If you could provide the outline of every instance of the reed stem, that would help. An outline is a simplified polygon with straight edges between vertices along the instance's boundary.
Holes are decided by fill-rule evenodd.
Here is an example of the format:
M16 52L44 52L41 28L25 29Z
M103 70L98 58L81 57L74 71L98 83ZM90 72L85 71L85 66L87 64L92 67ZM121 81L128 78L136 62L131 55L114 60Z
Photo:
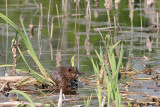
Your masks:
M8 60L8 22L6 22L6 33L7 37L6 44L6 64ZM7 0L6 1L6 17L8 17L8 4L7 6L8 2Z

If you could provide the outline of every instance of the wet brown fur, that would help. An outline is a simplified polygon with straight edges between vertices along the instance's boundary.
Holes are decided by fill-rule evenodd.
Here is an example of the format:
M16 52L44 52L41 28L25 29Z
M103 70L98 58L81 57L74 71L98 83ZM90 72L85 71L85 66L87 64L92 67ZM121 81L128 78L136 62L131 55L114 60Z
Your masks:
M60 66L56 68L55 67L55 71L54 69L53 71L51 75L51 76L53 80L57 85L60 90L60 88L64 89L68 87L71 87L71 80L76 79L80 76L80 74L76 67L66 67Z

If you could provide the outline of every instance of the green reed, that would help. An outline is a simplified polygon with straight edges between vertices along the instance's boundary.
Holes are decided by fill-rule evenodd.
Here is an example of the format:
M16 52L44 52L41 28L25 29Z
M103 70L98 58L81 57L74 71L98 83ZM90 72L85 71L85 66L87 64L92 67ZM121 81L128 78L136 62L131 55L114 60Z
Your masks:
M27 65L29 70L27 71L31 71L30 75L37 79L37 81L42 82L40 83L45 83L49 82L47 83L51 82L54 83L50 78L49 76L40 62L36 55L31 43L26 31L25 26L24 28L23 20L21 20L21 22L23 30L21 32L19 29L10 19L1 13L0 14L0 18L8 23L16 32L16 34L18 34L22 37L23 41L23 42L25 45L27 49L27 51L34 61L38 67L40 71L42 74L42 75L36 72L30 67L29 66L26 61L21 51L20 52L20 48L19 50L22 58L23 58L24 61Z
M92 98L92 93L91 96L86 99L86 101L84 98L84 101L85 107L90 107L90 105Z
M98 80L97 89L98 90L97 93L98 98L99 102L99 107L101 107L102 103L102 85L106 85L107 91L107 106L109 107L111 102L112 101L113 101L116 107L120 107L121 103L121 97L119 93L118 83L118 79L119 71L121 67L122 63L123 51L123 42L119 41L120 42L115 43L112 47L111 44L107 50L107 53L109 61L111 67L109 70L109 68L105 63L104 56L101 48L100 53L100 55L96 50L96 54L99 60L100 64L95 63L92 57L91 60L91 61L96 75ZM121 42L121 47L120 56L118 60L117 62L116 60L114 50L117 45L120 44ZM104 75L103 77L105 82L102 84L101 85L100 75L100 71L99 66L101 66L101 68L104 68Z
M22 105L21 103L18 107L25 107L27 106L32 107L36 107L34 103L30 97L29 96L29 95L19 90L11 90L11 93L16 93L17 97L17 100L19 100L18 94L19 95L21 95L27 99L27 101L31 104L23 104L23 106ZM38 89L40 93L44 95L45 99L46 97L47 99L50 103L52 107L57 107L55 103L43 92L38 88L36 86L36 89ZM44 104L43 105L45 107L49 107Z

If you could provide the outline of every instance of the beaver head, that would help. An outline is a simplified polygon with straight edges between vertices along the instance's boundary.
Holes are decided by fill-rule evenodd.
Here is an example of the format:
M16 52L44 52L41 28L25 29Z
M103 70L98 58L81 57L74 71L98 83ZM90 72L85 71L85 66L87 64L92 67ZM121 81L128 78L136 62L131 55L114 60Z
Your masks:
M82 74L78 71L77 67L67 67L67 69L65 73L66 73L66 77L71 80L72 79L76 79Z

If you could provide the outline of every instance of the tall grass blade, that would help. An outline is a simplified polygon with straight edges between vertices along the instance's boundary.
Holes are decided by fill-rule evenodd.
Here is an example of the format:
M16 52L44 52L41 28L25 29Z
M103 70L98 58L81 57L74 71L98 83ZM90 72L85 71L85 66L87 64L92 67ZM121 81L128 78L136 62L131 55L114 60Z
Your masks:
M32 53L32 57L34 61L35 61L41 72L44 76L46 78L48 78L49 77L47 73L46 74L45 70L38 59L34 51L31 43L27 35L24 25L22 19L21 22L22 26L24 33L24 34L20 31L16 25L7 17L1 13L0 14L0 18L7 22L17 33L18 31L18 33L22 38L24 43L28 50L31 55Z
M112 88L111 90L111 84L107 76L106 72L104 72L104 78L106 82L108 92L107 90L107 96L108 104L107 102L108 107L109 107L110 103L111 96L111 92Z
M101 101L102 99L101 94L101 90L100 81L99 70L98 65L95 64L92 57L91 56L91 61L96 75L98 79L97 88L97 94L99 103L99 107L101 107L101 103L102 105Z
M118 41L117 43L112 46L111 45L109 49L107 49L107 54L109 59L109 63L110 63L111 68L110 70L106 64L105 66L105 62L103 57L103 53L101 49L100 50L100 54L96 51L95 51L100 63L100 66L105 68L104 75L104 79L107 86L107 100L108 98L107 102L107 106L109 107L112 100L113 101L114 101L116 107L120 107L121 103L121 98L118 87L118 77L120 68L122 64L123 50L123 41L121 44L121 49L120 56L118 60L118 64L114 53L114 51L115 47L119 44L120 44L121 41ZM94 63L93 59L91 56L91 61L96 75L99 80L99 72L98 65ZM99 102L101 102L101 96L100 94L102 90L101 89L100 81L98 85L97 83L97 88L98 90L97 94ZM100 103L99 106L101 106Z
M55 107L57 107L55 103L43 92L37 87L35 85L36 89L38 89L40 93L44 95L44 97L46 97L49 102ZM51 107L52 107L52 106L51 105Z
M112 70L112 74L114 74L116 72L116 61L115 61L115 56L114 56L114 53L112 52L110 53L110 51L108 52L108 58L109 58L110 65ZM114 75L113 75L114 76Z
M101 64L105 62L104 61L103 56L98 53L96 49L95 52L99 59Z
M47 83L48 79L47 79L43 76L33 70L32 71L32 67L31 69L24 57L23 54L19 48L18 49L18 50L21 56L28 68L31 73L29 74L36 79L38 79L36 80L40 82L41 83L45 83L43 84ZM28 71L28 73L29 73L29 72Z
M20 86L30 83L33 84L33 83L38 81L37 80L27 80L29 81L22 82L17 85Z
M90 105L92 98L92 93L91 96L87 98L87 101L85 107L90 107Z
M21 20L22 26L26 39L26 45L27 43L26 47L28 48L28 52L29 52L31 56L32 54L32 58L35 62L43 75L47 78L50 76L45 72L45 70L38 59L36 55L34 50L33 49L32 45L26 32L26 30L23 23L23 20Z
M118 77L121 65L122 65L123 51L124 53L123 46L123 41L121 44L121 48L119 60L117 66L117 72L116 70L117 76L116 74L117 78L116 76L116 82L118 82Z
M31 107L35 107L35 104L34 103L28 95L21 91L17 90L11 90L12 93L16 93L20 94L26 98L28 100L31 105Z
M115 47L122 41L118 41L118 42L114 44L114 45L110 47L110 51L112 54L113 49L115 49Z

